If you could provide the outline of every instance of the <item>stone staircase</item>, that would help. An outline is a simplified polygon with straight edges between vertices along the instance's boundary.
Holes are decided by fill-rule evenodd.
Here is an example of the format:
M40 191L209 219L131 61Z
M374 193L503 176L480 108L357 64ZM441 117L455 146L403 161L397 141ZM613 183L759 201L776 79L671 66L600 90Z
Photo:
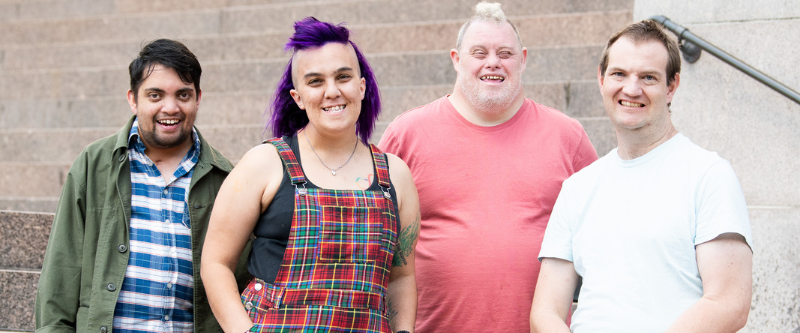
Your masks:
M163 37L181 40L198 56L204 70L201 86L203 93L196 125L208 140L234 162L264 137L265 109L288 57L282 50L295 21L309 15L331 22L345 22L376 72L384 101L384 111L371 141L378 142L387 124L404 111L429 102L452 91L455 75L449 56L461 24L470 16L477 0L448 0L444 1L336 0L299 1L279 0L201 0L189 2L176 0L0 0L0 304L0 330L33 330L33 301L50 225L64 178L73 160L86 144L117 131L131 115L125 97L128 86L127 66L144 42ZM606 38L631 20L634 0L503 0L505 13L518 25L523 43L529 50L528 66L523 79L527 96L580 120L601 156L616 145L613 130L605 115L595 78L596 69Z

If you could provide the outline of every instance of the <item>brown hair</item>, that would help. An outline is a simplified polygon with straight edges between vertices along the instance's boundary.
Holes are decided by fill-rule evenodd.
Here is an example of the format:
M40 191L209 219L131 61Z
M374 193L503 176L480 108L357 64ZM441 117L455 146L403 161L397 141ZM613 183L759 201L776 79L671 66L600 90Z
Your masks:
M671 85L675 78L676 74L680 73L681 63L679 47L676 41L672 38L668 36L658 23L652 20L644 20L629 25L613 35L608 41L606 46L603 52L600 64L601 75L604 75L608 65L609 49L616 41L623 37L629 38L636 44L648 41L659 41L666 47L668 54L668 60L666 69L667 79L667 86Z

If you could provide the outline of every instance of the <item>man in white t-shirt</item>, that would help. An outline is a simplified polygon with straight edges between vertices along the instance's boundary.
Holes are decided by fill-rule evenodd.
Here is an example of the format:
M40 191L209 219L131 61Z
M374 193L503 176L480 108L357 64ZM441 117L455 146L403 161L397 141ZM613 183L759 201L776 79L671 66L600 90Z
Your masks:
M618 148L565 181L548 224L539 257L542 263L531 311L532 332L679 332L735 332L746 324L752 293L752 241L747 209L740 185L729 163L714 153L697 146L675 129L671 121L669 106L680 81L680 62L678 46L654 21L642 21L627 26L609 40L597 72L605 108L617 132ZM565 324L578 276L584 279L570 329Z

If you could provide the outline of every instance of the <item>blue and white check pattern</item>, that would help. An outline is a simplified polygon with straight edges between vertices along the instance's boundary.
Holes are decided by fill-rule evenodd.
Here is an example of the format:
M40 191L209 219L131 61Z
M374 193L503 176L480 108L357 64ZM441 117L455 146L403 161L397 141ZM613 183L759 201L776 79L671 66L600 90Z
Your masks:
M201 146L197 133L193 130L194 144L173 175L170 182L166 182L153 162L144 154L145 147L138 134L138 118L130 130L128 155L130 163L132 185L129 260L123 283L115 309L113 327L115 332L193 332L193 273L190 222L188 212L188 192L194 168L198 160Z

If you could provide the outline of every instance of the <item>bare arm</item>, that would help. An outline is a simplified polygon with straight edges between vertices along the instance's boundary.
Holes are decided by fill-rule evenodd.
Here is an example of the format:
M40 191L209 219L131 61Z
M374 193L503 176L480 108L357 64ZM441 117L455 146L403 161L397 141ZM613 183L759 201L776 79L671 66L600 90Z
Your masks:
M201 274L212 310L225 332L243 332L249 329L253 324L242 305L234 274L237 263L261 213L265 210L274 196L281 181L282 171L281 161L274 146L267 144L252 148L241 160L226 179L220 189L209 222L209 228L204 245L201 263Z
M395 187L398 198L400 231L392 265L387 293L387 312L389 316L390 325L393 331L405 330L410 332L414 332L417 304L417 292L415 278L415 248L420 229L419 201L416 189L410 171L403 161L393 155L387 154L390 166L390 176Z
M572 262L566 260L554 258L543 258L534 296L530 317L531 325L531 332L562 332L569 333L570 329L565 322L572 305L573 295L577 285L578 277Z
M670 327L666 332L736 332L746 324L750 308L752 293L752 252L742 236L738 234L727 233L720 236L711 241L696 246L696 254L699 271L703 285L703 297L681 315Z

